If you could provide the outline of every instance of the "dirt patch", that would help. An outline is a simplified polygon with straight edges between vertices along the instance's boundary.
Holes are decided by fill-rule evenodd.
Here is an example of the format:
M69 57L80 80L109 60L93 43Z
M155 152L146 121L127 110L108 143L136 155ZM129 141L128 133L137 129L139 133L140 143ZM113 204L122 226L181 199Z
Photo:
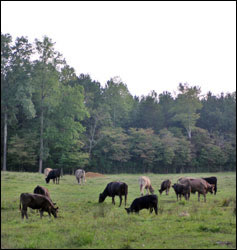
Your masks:
M86 172L85 176L86 174L86 178L90 178L101 177L106 177L102 174L93 172Z

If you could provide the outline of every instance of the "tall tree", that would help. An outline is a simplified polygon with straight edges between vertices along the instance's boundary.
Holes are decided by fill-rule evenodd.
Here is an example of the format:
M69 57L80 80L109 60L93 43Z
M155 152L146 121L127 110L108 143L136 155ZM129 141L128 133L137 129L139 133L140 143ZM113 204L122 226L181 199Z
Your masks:
M54 44L51 39L45 36L42 41L35 39L36 51L39 57L34 63L34 81L36 89L36 100L38 108L37 112L38 111L40 119L40 139L39 162L39 173L42 173L42 168L43 160L46 159L46 155L44 155L44 122L45 116L52 112L53 107L57 106L59 86L59 71L62 66L66 62L62 59L62 55L59 52L55 51Z
M8 34L1 34L1 109L4 116L4 139L3 168L4 172L7 168L6 164L7 146L7 132L8 124L16 121L16 114L18 113L19 107L22 107L25 113L27 118L34 117L35 115L35 111L34 106L32 102L32 94L33 90L30 83L31 75L31 67L30 58L32 54L32 45L28 42L27 38L23 37L17 38L14 44L11 44L12 40L11 36Z
M199 99L199 95L201 91L199 87L195 86L190 88L188 84L181 84L180 82L179 87L179 91L182 92L180 93L175 101L175 106L174 104L173 110L175 113L173 120L180 122L185 129L186 129L188 136L189 139L191 140L192 129L195 127L197 119L201 116L196 112L202 108L202 105Z

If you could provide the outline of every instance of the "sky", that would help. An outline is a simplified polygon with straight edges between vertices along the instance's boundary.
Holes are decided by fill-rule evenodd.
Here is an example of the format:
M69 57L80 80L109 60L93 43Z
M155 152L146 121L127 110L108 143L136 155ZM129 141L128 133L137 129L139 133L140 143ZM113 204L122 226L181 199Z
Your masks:
M44 35L50 37L55 44L56 50L60 52L70 66L74 68L77 74L89 74L93 80L99 81L103 87L110 78L118 76L127 86L130 93L134 96L148 95L153 89L159 94L166 90L174 95L178 92L178 83L187 83L191 86L200 86L203 96L209 91L216 95L236 91L236 1L230 1L87 1L1 1L1 33L9 33L13 38L27 36L31 43L36 38L42 40Z

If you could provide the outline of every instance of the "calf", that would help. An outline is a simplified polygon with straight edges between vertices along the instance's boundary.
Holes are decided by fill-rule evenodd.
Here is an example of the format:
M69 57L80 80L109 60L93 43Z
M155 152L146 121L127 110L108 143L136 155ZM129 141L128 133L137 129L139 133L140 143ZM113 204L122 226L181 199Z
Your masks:
M134 200L129 208L125 208L128 214L131 212L139 213L140 210L145 209L150 209L150 213L152 213L154 207L154 209L157 216L158 212L158 199L157 195L148 195L144 196L137 198Z
M86 182L85 175L85 171L81 169L77 169L75 173L76 178L78 182L78 184L81 184L81 179L83 184L84 183Z
M126 205L128 189L128 185L126 183L122 182L109 182L103 192L99 196L99 203L103 202L107 196L112 197L112 204L116 205L115 204L114 197L117 195L120 199L120 203L119 207L121 206L122 200L122 196L125 196L125 207Z
M55 178L56 180L56 184L59 184L60 174L61 173L60 169L55 169L51 170L46 178L45 177L46 183L49 183L51 178L52 179L53 179L54 184L55 182Z
M166 190L166 195L168 195L171 184L171 181L168 179L162 182L160 190L159 191L161 195L163 191Z
M172 185L172 189L173 188L175 192L177 197L177 202L178 200L178 195L180 198L181 201L181 195L183 195L187 201L188 200L189 200L191 189L191 187L189 183L185 184L186 185L182 184L178 184L174 183L176 184Z
M214 185L214 193L216 196L217 188L217 178L213 176L214 177L210 177L202 178L203 179L209 183L209 184Z
M45 177L47 177L49 173L52 169L50 168L45 168L44 171Z
M149 194L149 190L152 195L154 192L154 190L151 185L151 181L150 181L149 177L145 176L141 176L138 181L139 181L141 196L143 196L144 192L144 187L146 190L147 194Z
M51 218L51 212L56 219L57 217L58 207L55 207L50 199L43 195L37 194L22 193L20 196L20 203L19 208L21 211L22 219L24 219L24 215L28 220L27 209L27 207L30 207L32 209L39 209L40 211L40 218L42 218L43 214L44 211L48 212L48 213ZM22 204L22 209L21 207Z
M198 201L200 201L200 195L201 193L204 197L204 202L206 202L206 195L208 192L213 193L214 186L210 184L201 178L188 178L182 177L184 178L180 178L179 181L181 184L185 184L189 183L191 187L191 192L193 193L198 192Z

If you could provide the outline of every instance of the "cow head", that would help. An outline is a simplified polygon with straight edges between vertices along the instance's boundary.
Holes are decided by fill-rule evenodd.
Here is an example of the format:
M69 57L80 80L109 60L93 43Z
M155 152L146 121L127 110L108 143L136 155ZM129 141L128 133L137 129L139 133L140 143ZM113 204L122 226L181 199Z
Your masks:
M125 208L125 209L129 215L130 211L131 213L131 208Z
M104 195L101 193L100 192L99 199L99 203L102 203L105 199Z
M51 207L51 212L55 218L57 218L58 208L59 207L54 208L56 207Z
M213 194L215 185L214 184L210 184L209 186L208 184L207 191L207 192L211 192L209 193Z
M152 193L150 194L154 194L154 190L151 185L149 188L149 191Z
M178 185L174 184L173 183L172 187L175 191L176 190L176 186Z
M49 183L50 180L47 176L45 179L46 183Z

